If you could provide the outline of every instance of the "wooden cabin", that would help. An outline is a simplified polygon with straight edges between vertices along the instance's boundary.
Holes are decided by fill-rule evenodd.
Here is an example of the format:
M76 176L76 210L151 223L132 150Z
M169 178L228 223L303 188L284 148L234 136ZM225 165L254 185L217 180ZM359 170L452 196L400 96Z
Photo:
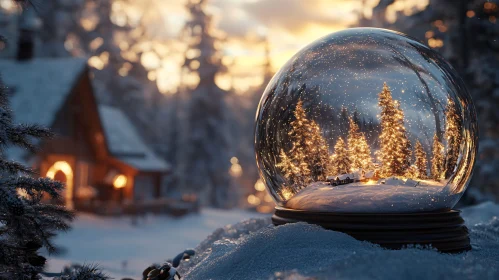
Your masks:
M163 179L172 171L169 164L155 154L144 142L136 129L121 110L107 105L98 105L91 84L85 58L40 58L24 60L0 60L0 74L11 94L10 100L16 123L35 123L51 128L56 134L55 138L39 142L40 149L35 155L16 148L7 149L7 157L33 166L39 170L40 174L63 182L67 185L64 195L66 205L70 207L81 205L88 200L124 202L144 201L160 197Z

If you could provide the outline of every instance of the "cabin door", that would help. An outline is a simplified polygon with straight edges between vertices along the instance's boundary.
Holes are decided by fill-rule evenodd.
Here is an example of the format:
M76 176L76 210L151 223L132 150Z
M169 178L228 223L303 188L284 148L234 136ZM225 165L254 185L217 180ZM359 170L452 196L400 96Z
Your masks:
M65 187L61 195L63 197L65 205L70 209L73 209L73 170L69 164L65 161L56 161L48 170L46 176L51 179L59 181L65 184Z

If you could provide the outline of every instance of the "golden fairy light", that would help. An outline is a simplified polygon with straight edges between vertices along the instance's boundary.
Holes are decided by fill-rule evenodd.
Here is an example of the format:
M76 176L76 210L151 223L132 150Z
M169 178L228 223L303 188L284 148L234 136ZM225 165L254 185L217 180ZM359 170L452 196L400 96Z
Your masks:
M239 162L238 158L236 157L232 157L230 160L231 164L238 164Z
M254 186L254 187L256 191L261 191L259 192L265 191L265 185L262 181L261 179L258 179Z
M250 194L247 198L248 203L252 205L259 205L261 202L260 198L259 198L256 196L252 194Z
M290 199L293 195L293 192L290 190L286 188L287 189L283 189L281 192L281 196L286 200Z
M229 174L234 177L236 177L236 178L241 176L243 172L242 166L239 163L239 161L237 157L233 157L230 159L231 165L231 166L229 170Z

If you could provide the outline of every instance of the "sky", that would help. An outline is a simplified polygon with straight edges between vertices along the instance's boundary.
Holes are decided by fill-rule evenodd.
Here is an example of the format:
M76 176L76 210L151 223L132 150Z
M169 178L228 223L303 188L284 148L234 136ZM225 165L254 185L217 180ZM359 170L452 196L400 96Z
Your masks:
M274 71L278 70L291 56L306 45L323 36L353 26L362 12L367 17L371 16L372 8L378 4L379 0L209 0L206 12L213 15L216 33L224 39L223 45L224 63L229 67L229 73L218 80L218 84L223 88L227 89L233 87L238 91L243 92L252 86L258 86L262 81L263 65L265 61L265 48L267 43L270 50L270 57ZM174 41L181 40L181 30L189 16L183 0L176 1L146 0L135 3L130 11L137 14L146 13L150 23L148 27L151 34ZM421 10L428 4L428 0L399 0L387 8L387 17L388 21L394 21L399 10L409 15L416 10ZM168 72L169 86L176 83L176 76ZM173 65L183 62L177 57Z
M349 27L355 24L362 13L367 18L371 17L373 7L378 4L380 0L207 0L206 12L213 16L213 33L222 40L218 47L224 55L223 63L228 67L228 73L217 76L217 85L226 90L233 88L236 92L243 93L252 87L260 86L263 80L263 66L266 60L266 47L268 47L272 67L275 72L292 56L303 47L323 36ZM164 93L174 93L180 83L181 71L186 45L181 32L189 16L186 6L186 0L113 0L111 20L116 24L123 26L128 24L132 26L137 23L146 28L147 40L130 48L121 42L124 38L117 38L124 54L128 57L141 56L137 58L149 71L149 79L157 82L159 89ZM387 8L387 21L395 21L397 12L402 12L407 15L426 7L429 0L397 0ZM96 68L103 67L108 58L104 56L90 58L89 63ZM92 28L95 18L90 17L82 19L81 26ZM196 83L195 77L183 77L187 82ZM125 66L120 73L124 75L128 72Z

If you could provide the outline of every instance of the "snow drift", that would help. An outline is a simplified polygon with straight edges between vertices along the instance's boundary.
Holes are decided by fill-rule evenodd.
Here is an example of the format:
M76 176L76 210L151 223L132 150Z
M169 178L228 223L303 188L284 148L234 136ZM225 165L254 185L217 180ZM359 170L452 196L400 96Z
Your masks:
M343 233L325 230L317 226L304 223L290 224L274 228L269 219L253 219L217 230L196 248L197 255L189 262L182 264L180 270L186 279L300 279L300 276L322 279L484 279L499 279L499 221L495 215L499 214L499 205L486 203L465 209L462 214L469 228L473 250L459 254L443 254L429 248L409 248L401 250L385 250L371 243L358 241Z

